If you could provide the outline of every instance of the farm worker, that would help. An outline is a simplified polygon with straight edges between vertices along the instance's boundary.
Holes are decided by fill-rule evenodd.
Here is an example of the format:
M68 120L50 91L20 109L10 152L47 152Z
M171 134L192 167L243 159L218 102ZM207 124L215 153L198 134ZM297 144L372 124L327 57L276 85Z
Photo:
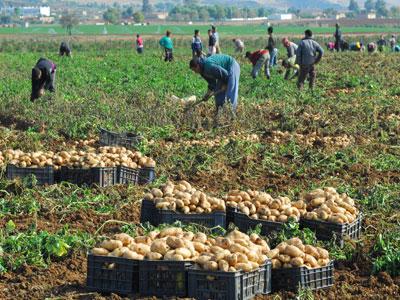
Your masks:
M201 75L208 83L208 90L201 101L207 101L211 96L215 95L216 114L215 116L217 121L226 99L231 103L233 116L235 116L238 100L239 83L240 73L240 66L234 58L230 56L222 54L216 54L206 58L195 58L190 61L190 69L196 73Z
M142 54L144 49L143 38L138 34L137 33L136 40L136 49L138 54Z
M396 39L395 35L392 35L389 41L390 46L392 50L393 52L396 45Z
M244 42L239 39L234 39L232 40L235 46L235 52L238 53L242 53L244 50Z
M325 44L327 45L326 46L329 51L333 52L335 49L335 42L329 42Z
M44 94L44 88L51 92L55 92L55 86L54 88L56 71L56 66L53 62L49 60L44 58L40 58L37 62L35 66L32 70L32 87L31 100L32 102Z
M191 50L192 48L192 54L193 58L196 57L200 57L202 54L202 49L203 47L198 28L194 31L194 35L192 39Z
M298 47L296 54L296 62L300 67L299 75L297 85L299 89L303 89L304 82L309 74L309 85L311 89L314 87L316 76L315 65L319 63L324 53L322 48L316 41L312 39L312 31L308 29L305 32L305 38L303 38Z
M209 41L208 44L208 56L210 56L216 54L216 40L214 35L212 34L212 30L208 30Z
M248 58L252 64L253 66L252 73L251 71L251 76L252 76L254 80L258 75L258 73L262 68L264 65L264 72L268 80L269 78L270 80L270 69L269 71L270 56L268 50L262 49L263 50L258 50L252 53L248 51L247 53L246 51L246 58Z
M66 55L67 56L71 56L72 53L70 48L68 44L67 43L63 41L60 46L59 51L59 55L62 56Z
M362 51L362 46L363 46L361 42L354 42L349 45L349 50L352 51Z
M383 35L382 34L380 38L377 42L377 44L379 52L385 51L384 50L384 49L387 44L386 40L385 40Z
M219 32L218 34L217 30L215 26L212 26L212 33L215 38L215 44L216 52L217 54L221 53L220 45Z
M335 27L336 27L334 35L335 39L335 48L338 53L341 49L342 51L342 33L340 29L340 27L338 23L336 23Z
M396 52L400 52L400 45L396 45L395 47L394 45L394 50L392 51Z
M171 33L168 29L166 32L166 35L160 39L159 43L164 49L165 55L165 59L163 60L171 62L173 59L173 42L170 37L171 35Z
M299 65L289 59L285 58L282 62L282 65L286 70L284 77L285 80L289 80L294 78L294 77L298 76L299 71L300 67ZM290 74L292 69L294 70L294 72L292 76L290 78Z
M266 49L269 51L270 57L270 66L276 66L277 64L278 49L276 47L277 43L275 38L273 36L273 27L269 26L267 32L268 30L268 36L269 34L267 45L265 49Z
M374 42L370 42L369 44L368 42L367 49L368 53L372 53L376 52L377 48L376 44Z

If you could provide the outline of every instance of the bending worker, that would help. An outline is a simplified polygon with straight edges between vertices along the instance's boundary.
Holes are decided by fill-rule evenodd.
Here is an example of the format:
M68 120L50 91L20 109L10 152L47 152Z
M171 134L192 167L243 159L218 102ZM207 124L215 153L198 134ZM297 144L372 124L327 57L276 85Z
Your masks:
M65 55L69 57L70 55L71 57L72 52L68 44L67 43L63 41L60 46L59 50L59 54L60 56L64 56Z
M45 88L51 92L55 92L55 88L54 86L55 82L56 66L53 62L49 60L44 58L40 58L32 70L32 87L31 100L32 102L43 95Z
M291 79L298 75L299 67L300 66L296 64L296 54L298 47L298 45L292 42L286 37L282 39L282 43L286 49L287 51L287 59L283 59L282 65L286 70L284 77L285 80L288 80L290 76L291 70L291 69L295 70L293 76L289 79Z
M200 101L207 101L210 97L215 96L216 114L216 122L222 112L222 108L227 98L232 106L232 113L235 117L238 100L239 83L240 73L240 66L233 57L222 54L216 54L207 58L195 58L190 61L190 69L196 73L201 75L208 83L208 91Z
M264 65L264 72L268 80L269 78L270 80L270 71L269 67L270 63L270 58L269 51L265 49L261 49L263 50L258 50L252 53L248 51L247 53L246 51L246 58L248 58L252 64L253 68L251 73L253 80L257 77L259 72L262 68Z

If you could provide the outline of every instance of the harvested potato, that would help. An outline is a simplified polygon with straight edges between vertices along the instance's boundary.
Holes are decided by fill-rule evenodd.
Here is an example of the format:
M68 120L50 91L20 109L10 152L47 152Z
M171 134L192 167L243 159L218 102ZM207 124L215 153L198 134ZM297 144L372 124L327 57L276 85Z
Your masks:
M99 244L100 249L101 248L104 248L108 250L108 251L112 251L118 248L119 248L123 247L123 243L121 241L117 240L106 240Z
M153 241L150 247L150 251L153 252L159 253L161 256L165 255L168 251L169 250L169 246L168 246L166 241L164 240L159 239L154 241Z
M109 254L109 251L107 249L103 248L99 248L101 247L97 248L93 248L91 252L94 255L98 255L105 256Z

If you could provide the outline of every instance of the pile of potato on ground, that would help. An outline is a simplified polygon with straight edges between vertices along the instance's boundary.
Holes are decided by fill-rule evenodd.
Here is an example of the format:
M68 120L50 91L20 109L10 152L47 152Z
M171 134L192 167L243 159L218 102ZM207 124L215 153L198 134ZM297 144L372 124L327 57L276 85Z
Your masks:
M256 234L248 235L236 230L232 231L224 237L218 237L214 238L200 232L196 233L185 231L182 228L170 227L157 231L153 231L145 236L138 236L134 238L124 233L114 235L113 240L106 240L99 244L98 248L92 248L92 254L97 255L120 257L141 260L145 259L152 260L189 261L195 262L198 268L211 271L216 271L233 272L241 270L247 272L258 269L260 265L264 264L268 258L267 253L270 253L270 249L266 241L262 239Z
M320 220L330 222L343 224L346 223L351 223L355 221L359 213L358 209L355 206L355 201L345 194L339 194L333 187L329 187L322 189L317 189L309 193L304 195L300 201L306 204L307 210L303 217L312 220Z
M269 251L267 255L271 260L272 264L272 268L276 269L283 268L295 268L304 266L308 268L314 268L323 267L329 264L329 252L321 247L316 247L309 245L304 245L302 241L298 238L293 238L279 244L276 248Z
M144 194L144 199L154 201L156 209L177 211L185 214L194 213L198 214L203 213L210 213L216 211L225 211L225 202L221 199L209 196L202 192L197 190L191 186L191 184L186 181L181 181L176 184L168 182L159 188L154 188L148 193Z
M285 222L292 218L298 221L301 215L306 212L304 203L296 202L291 202L288 197L280 197L274 198L268 193L249 190L245 191L234 190L230 192L222 198L226 201L226 205L231 207L238 208L239 211L254 219L264 220L276 222Z
M21 167L28 167L35 168L49 166L54 166L55 171L64 166L72 168L110 167L123 166L129 167L134 169L144 167L155 167L155 161L149 157L143 156L140 152L128 150L124 147L118 147L104 146L106 147L94 148L89 147L86 151L73 149L73 150L57 152L49 151L39 151L26 153L20 150L15 150L9 149L4 151L0 151L0 163L4 164L6 162Z

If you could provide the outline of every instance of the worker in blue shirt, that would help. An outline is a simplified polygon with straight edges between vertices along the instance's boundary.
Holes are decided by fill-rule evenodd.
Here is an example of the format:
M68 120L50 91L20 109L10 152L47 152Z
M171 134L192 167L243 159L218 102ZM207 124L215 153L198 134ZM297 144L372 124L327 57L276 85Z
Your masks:
M206 58L195 58L190 61L190 68L196 73L201 75L208 83L208 91L200 101L207 101L210 97L215 96L216 112L216 118L218 119L226 99L228 99L232 106L232 114L235 116L238 100L239 83L240 73L240 66L234 58L230 56L222 54L216 54Z

